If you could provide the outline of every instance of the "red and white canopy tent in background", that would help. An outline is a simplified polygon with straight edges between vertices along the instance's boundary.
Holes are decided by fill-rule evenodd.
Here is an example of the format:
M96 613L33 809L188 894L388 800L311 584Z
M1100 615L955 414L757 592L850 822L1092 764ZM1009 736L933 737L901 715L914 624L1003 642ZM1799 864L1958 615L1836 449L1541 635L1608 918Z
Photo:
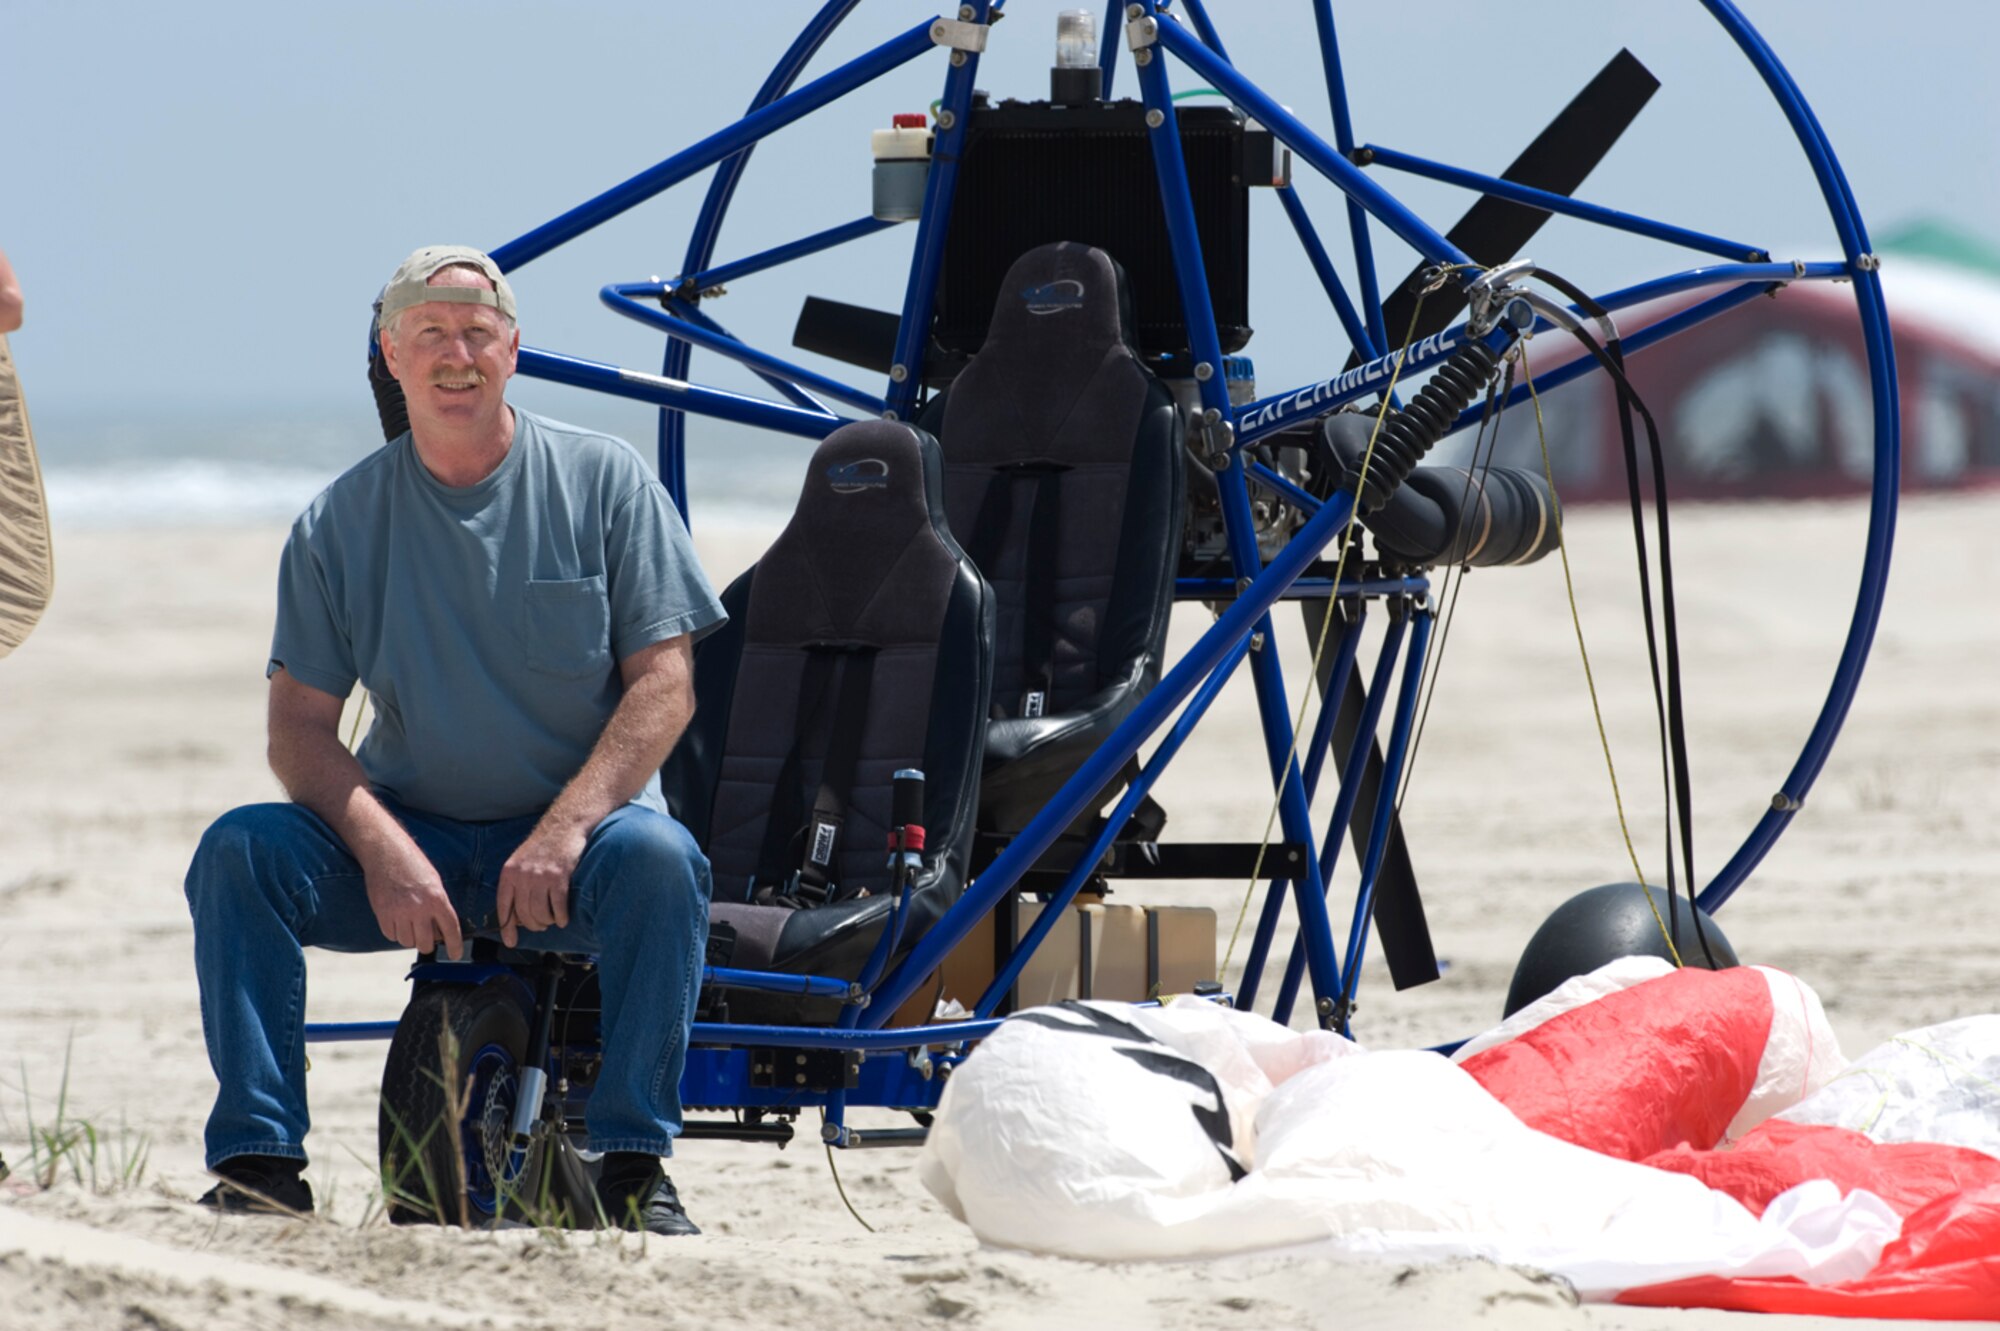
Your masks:
M1801 282L1633 355L1629 375L1660 426L1672 499L1826 498L1867 493L1873 467L1869 379L1851 293L1840 285ZM2000 250L1935 223L1916 223L1891 232L1878 246L1901 383L1904 493L2000 486ZM1552 468L1563 503L1623 502L1627 486L1611 385L1598 374L1541 395ZM1533 410L1522 407L1506 415L1494 454L1496 464L1542 470ZM1550 334L1532 342L1530 362L1538 377L1582 354L1571 338ZM1621 327L1639 329L1699 299L1693 295L1622 315ZM1439 446L1437 460L1464 465L1472 442L1462 437Z

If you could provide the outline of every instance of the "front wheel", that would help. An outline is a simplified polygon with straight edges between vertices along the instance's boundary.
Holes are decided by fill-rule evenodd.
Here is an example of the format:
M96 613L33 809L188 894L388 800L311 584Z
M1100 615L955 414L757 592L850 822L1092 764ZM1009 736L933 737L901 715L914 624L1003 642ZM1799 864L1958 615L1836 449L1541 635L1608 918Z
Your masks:
M510 1145L510 1129L530 1025L520 985L501 976L473 988L430 984L415 991L391 1041L382 1081L378 1142L384 1194L391 1219L397 1223L488 1224L519 1194L521 1181L539 1177L538 1150L517 1161Z

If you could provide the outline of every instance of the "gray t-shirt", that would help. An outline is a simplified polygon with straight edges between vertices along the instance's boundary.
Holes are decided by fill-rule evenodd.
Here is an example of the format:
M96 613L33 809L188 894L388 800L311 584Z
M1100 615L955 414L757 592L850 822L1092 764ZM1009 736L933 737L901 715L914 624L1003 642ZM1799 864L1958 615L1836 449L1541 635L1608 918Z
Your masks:
M585 760L623 694L618 661L651 643L710 630L726 619L673 503L632 448L620 440L516 409L514 444L496 471L470 487L447 487L423 466L407 432L335 480L296 521L281 562L277 619L268 674L280 667L307 685L344 699L358 677L372 694L377 716L357 755L373 786L410 807L465 821L516 817L548 806ZM665 811L656 773L636 802Z

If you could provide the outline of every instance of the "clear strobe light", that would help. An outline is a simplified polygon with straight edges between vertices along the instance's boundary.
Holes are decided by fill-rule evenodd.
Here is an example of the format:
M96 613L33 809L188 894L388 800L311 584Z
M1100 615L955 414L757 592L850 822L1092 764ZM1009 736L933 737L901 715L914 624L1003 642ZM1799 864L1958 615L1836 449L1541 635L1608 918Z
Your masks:
M1090 10L1073 9L1059 12L1057 23L1056 61L1051 70L1051 103L1060 106L1078 106L1100 101L1103 78L1098 62L1097 30L1094 17Z
M1085 9L1062 10L1057 17L1056 68L1081 68L1098 66L1097 30L1093 13Z

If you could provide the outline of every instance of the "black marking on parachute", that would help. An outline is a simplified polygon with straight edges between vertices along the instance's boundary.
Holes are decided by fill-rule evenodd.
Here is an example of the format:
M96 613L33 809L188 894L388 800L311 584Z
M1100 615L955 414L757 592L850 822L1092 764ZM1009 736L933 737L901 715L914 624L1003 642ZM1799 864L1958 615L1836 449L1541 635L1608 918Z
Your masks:
M1128 1041L1147 1047L1121 1047L1115 1050L1147 1071L1186 1083L1214 1101L1210 1106L1190 1101L1187 1106L1226 1164L1232 1183L1245 1177L1248 1171L1235 1155L1232 1128L1221 1088L1211 1072L1197 1062L1171 1050L1141 1028L1075 999L1055 1005L1064 1015L1034 1009L1009 1019L1060 1032Z
M1245 1177L1247 1171L1234 1154L1232 1130L1221 1090L1213 1075L1203 1066L1181 1055L1161 1049L1120 1048L1116 1051L1151 1072L1180 1080L1213 1097L1213 1107L1189 1101L1190 1111L1209 1138L1226 1165L1232 1183Z
M1076 1000L1066 1000L1054 1007L1081 1021L1063 1020L1046 1011L1034 1010L1009 1018L1014 1021L1037 1025L1060 1032L1093 1035L1107 1038L1132 1040L1143 1044L1156 1045L1160 1042L1137 1026Z

